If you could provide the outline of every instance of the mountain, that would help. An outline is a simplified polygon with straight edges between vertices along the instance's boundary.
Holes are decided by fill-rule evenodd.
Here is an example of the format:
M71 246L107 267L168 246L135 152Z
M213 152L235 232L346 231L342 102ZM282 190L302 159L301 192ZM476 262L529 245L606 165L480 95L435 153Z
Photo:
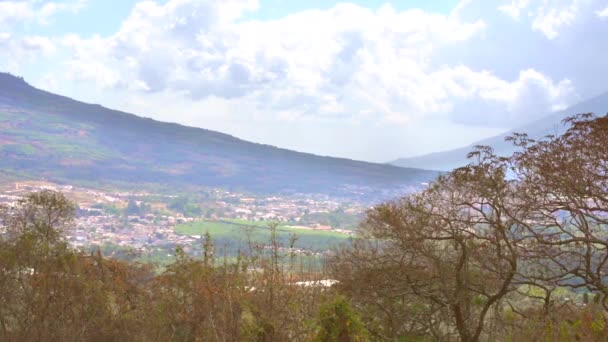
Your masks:
M165 186L208 186L245 191L270 193L291 192L374 195L384 191L416 186L435 177L437 172L313 155L245 141L223 133L158 121L77 101L34 88L20 78L0 72L0 169L7 173L58 181L83 182L121 182L127 184L161 184Z
M564 131L562 120L567 117L572 115L584 113L594 113L598 115L602 115L608 112L608 93L601 95L575 105L564 110L549 114L540 119L500 135L479 141L468 146L451 150L413 157L399 159L391 162L388 164L404 167L410 167L437 170L448 171L454 168L466 165L467 163L466 155L477 145L487 145L493 147L497 154L505 156L512 154L515 150L511 144L505 141L505 138L515 132L522 133L526 133L531 137L537 139L550 134L558 134Z

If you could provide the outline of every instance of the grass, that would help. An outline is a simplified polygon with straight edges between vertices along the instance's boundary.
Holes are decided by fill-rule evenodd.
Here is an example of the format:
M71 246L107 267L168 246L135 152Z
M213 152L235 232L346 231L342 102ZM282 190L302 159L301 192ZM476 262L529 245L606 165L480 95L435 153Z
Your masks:
M256 222L230 219L232 220L210 221L200 221L177 225L175 229L176 233L182 235L203 235L208 232L214 240L228 240L245 242L251 239L252 242L267 242L270 238L270 229L267 225L271 222ZM315 250L326 250L336 246L349 240L349 236L344 234L330 231L312 230L306 229L290 228L284 225L280 225L277 229L277 236L280 242L284 245L289 241L290 236L295 235L296 239L295 247Z

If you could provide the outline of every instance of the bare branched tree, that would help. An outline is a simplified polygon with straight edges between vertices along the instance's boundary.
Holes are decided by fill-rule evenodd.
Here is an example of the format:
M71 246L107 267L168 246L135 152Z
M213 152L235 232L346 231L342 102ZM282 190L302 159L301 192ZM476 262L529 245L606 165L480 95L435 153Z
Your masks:
M542 270L534 275L536 281L559 286L568 286L574 288L586 288L601 295L601 304L608 310L608 235L608 117L597 117L591 114L582 114L568 118L563 122L569 127L562 136L549 136L539 141L535 141L522 134L511 137L515 144L523 148L521 152L516 153L511 160L511 169L514 175L521 183L518 195L520 201L530 208L526 222L530 236L534 237L536 247L529 250L529 255L536 259L537 269Z
M355 287L367 287L369 291L381 292L383 296L398 298L405 296L417 301L420 315L413 317L423 319L415 325L418 330L441 339L450 339L457 336L462 341L478 341L482 335L485 321L492 308L500 303L501 299L510 292L517 277L519 256L518 247L523 237L518 228L519 208L512 203L514 188L505 176L506 167L503 160L494 156L490 148L480 148L471 156L477 158L476 162L441 177L426 190L399 200L377 206L370 211L359 232L361 240L339 254L336 269L349 269L348 275L352 279L342 279L347 283L356 283Z

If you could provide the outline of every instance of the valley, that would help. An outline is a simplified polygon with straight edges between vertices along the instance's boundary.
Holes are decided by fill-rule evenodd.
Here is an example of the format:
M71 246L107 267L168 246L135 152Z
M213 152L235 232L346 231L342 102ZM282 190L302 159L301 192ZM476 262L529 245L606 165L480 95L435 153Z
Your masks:
M0 186L0 204L12 206L29 193L48 190L63 193L78 206L74 227L68 233L67 238L72 246L86 250L100 249L106 254L121 258L166 264L173 260L175 248L179 246L193 256L200 256L203 237L208 232L217 246L223 248L228 255L237 255L239 248L246 249L251 244L264 244L269 241L271 224L277 224L277 236L282 245L299 254L313 255L326 252L349 239L368 207L363 204L322 195L264 196L236 193L214 188L187 194L175 194L102 190L77 186L39 181L22 181L10 182L5 180ZM296 237L296 241L290 245L291 237Z

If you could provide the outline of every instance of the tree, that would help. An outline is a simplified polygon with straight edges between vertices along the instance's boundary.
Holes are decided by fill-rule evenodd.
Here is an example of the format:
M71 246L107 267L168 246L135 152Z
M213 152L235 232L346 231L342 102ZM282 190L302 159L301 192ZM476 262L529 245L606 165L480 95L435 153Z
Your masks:
M581 114L569 118L563 121L568 126L566 132L559 136L548 136L536 142L524 134L517 134L509 139L523 150L515 154L511 160L511 171L521 184L518 195L519 201L526 204L530 209L526 222L528 232L534 239L535 248L530 248L530 254L537 260L537 264L544 272L534 277L537 282L575 288L586 288L601 295L601 303L608 311L608 282L606 276L608 268L608 164L608 117L597 117L591 114Z
M321 306L318 319L318 329L312 341L319 342L331 341L342 342L351 342L368 341L368 336L364 326L356 312L352 309L347 299L342 296L337 296L331 301Z
M128 325L131 315L139 303L140 293L137 284L149 275L149 270L114 260L104 260L100 253L88 255L70 248L64 235L71 226L74 213L74 205L61 193L49 191L30 194L11 208L2 207L2 223L7 233L0 240L0 340L14 341L47 340L121 340L131 335Z
M0 217L6 229L8 239L13 240L31 237L41 243L52 245L62 242L66 232L70 227L73 221L75 214L76 206L61 193L47 190L27 195L24 199L19 200L13 208L5 207L0 209Z
M168 208L182 213L186 216L193 217L200 216L203 212L199 204L192 199L188 197L184 196L180 196L168 202Z
M208 231L204 234L203 239L204 239L202 248L203 252L203 262L205 266L212 266L214 261L215 255L215 248L209 232Z
M151 290L156 295L146 309L146 316L151 332L150 336L154 336L158 340L203 341L232 341L239 340L239 321L245 292L242 283L242 275L237 267L230 267L226 265L219 267L188 257L180 247L176 249L176 262L168 266L165 272L154 279Z
M505 161L493 156L490 149L482 148L476 154L478 161L439 178L426 191L411 195L400 200L379 205L370 210L359 231L360 241L338 255L335 266L339 280L356 287L366 287L367 291L396 299L405 297L412 298L420 305L416 308L427 323L411 321L411 328L442 339L457 335L461 341L478 341L482 335L487 314L513 289L518 270L519 251L518 246L523 238L517 224L522 210L511 201L516 186L505 178Z
M129 200L128 203L127 207L125 209L125 215L129 216L134 215L138 216L142 214L143 212L139 205L133 200Z

